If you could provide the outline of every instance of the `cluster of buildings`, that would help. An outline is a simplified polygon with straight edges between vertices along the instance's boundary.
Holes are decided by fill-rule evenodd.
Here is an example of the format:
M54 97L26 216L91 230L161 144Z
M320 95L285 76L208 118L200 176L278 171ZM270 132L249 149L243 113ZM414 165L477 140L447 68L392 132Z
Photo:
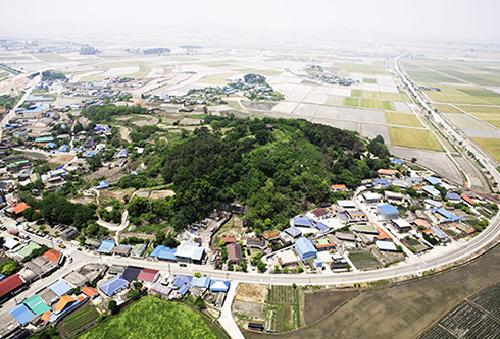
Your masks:
M246 74L244 78L231 81L225 86L221 87L209 87L198 89L192 89L187 94L180 96L167 95L163 96L156 95L148 97L150 102L155 102L160 101L164 103L170 104L183 105L179 110L183 112L192 112L198 106L221 105L228 103L221 97L240 93L251 100L271 100L275 101L284 99L280 93L273 91L272 87L268 84L263 76L255 74Z
M62 278L56 280L48 285L18 301L16 305L7 310L1 317L3 325L0 331L0 336L5 337L23 329L30 329L34 331L49 324L55 325L66 316L81 306L90 302L94 302L100 297L99 292L96 288L92 287L105 274L107 267L103 265L95 264L90 264L71 272Z
M7 276L0 274L0 301L2 303L28 287L32 283L49 275L56 271L64 262L65 257L61 252L55 249L49 248L39 255L34 255L35 251L39 250L43 247L32 241L20 241L13 237L8 236L4 237L3 254L0 258L3 262L8 258L15 261L15 270Z
M330 84L338 84L342 86L350 86L359 83L359 80L352 79L347 77L343 77L324 70L322 66L318 65L312 65L305 68L306 76L308 79Z

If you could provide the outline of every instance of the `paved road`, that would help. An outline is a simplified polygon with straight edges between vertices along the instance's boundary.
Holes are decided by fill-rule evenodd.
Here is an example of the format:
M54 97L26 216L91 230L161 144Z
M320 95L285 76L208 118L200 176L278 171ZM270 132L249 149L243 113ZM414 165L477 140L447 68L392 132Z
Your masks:
M25 93L12 109L6 114L0 122L0 140L1 142L2 136L3 126L11 119L15 116L15 112L26 100L31 94L34 89L34 86L41 80L41 76L35 76L31 81L28 89Z
M474 144L467 138L463 132L458 129L455 129L446 119L442 117L440 113L436 113L431 106L423 99L422 95L416 86L402 70L399 64L401 57L395 58L395 67L396 71L416 101L418 105L428 112L431 118L437 125L444 127L440 130L448 137L449 142L454 142L458 148L462 147L473 154L477 159L489 172L493 178L494 182L500 185L500 174L497 169L498 165L495 160L491 159L487 154Z
M494 245L500 240L500 212L491 222L490 226L478 235L467 241L458 241L421 257L418 261L405 262L386 268L370 271L347 272L343 273L301 274L285 274L230 272L216 270L208 266L194 265L187 265L187 267L181 267L177 264L156 261L113 257L102 257L102 262L106 264L127 265L134 265L147 267L174 274L193 274L197 272L221 279L229 279L241 282L267 284L327 285L360 283L370 281L420 275L424 272L447 266L463 260L471 258L479 254L482 250Z
M226 330L226 332L230 334L232 339L245 339L241 331L237 325L233 317L232 310L232 306L236 293L238 283L237 281L232 283L226 299L221 309L221 313L218 321L222 327Z

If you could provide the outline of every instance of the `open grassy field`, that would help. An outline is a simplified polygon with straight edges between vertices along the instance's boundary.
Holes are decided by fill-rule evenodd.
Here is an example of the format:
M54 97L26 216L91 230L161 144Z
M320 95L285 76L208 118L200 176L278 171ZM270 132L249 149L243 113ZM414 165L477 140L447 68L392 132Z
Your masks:
M373 99L369 99L356 97L347 97L343 99L343 105L347 106L368 108L384 110L390 110L394 111L396 110L394 106L393 102Z
M385 114L386 122L389 124L396 125L400 125L412 127L422 127L421 123L420 122L416 116L412 114L401 113L395 112L387 112L386 110Z
M398 339L414 338L430 327L463 299L480 290L500 281L500 271L497 266L500 259L500 247L496 247L482 257L466 265L438 274L390 287L363 290L325 319L314 325L289 334L282 335L281 338L291 339L306 338L389 338ZM246 332L247 338L276 338L270 335L267 336Z
M405 128L389 126L388 128L391 142L391 145L395 146L428 150L441 151L442 149L436 138L430 131L423 129L417 129Z
M500 113L472 113L472 114L480 119L489 123L497 127L498 128L500 128Z
M488 153L498 162L500 162L500 139L498 138L486 138L476 137L471 139L476 143Z
M186 305L181 303L169 302L153 296L146 296L123 309L118 315L112 316L99 324L80 338L177 338L229 338L221 329L208 322L202 314Z
M81 333L92 326L96 322L99 317L99 315L94 306L86 304L65 318L59 323L58 328L61 335L65 338L75 338Z

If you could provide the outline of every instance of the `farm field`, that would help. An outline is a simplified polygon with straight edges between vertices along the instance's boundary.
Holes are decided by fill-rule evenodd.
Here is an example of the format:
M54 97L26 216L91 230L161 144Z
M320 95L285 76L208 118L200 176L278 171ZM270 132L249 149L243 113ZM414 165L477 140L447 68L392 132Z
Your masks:
M445 113L462 113L459 109L449 104L433 104L433 107L439 111Z
M497 127L498 128L500 128L500 113L470 113L472 114L480 119L489 123Z
M370 251L366 250L355 250L349 252L349 258L352 262L355 267L360 270L371 270L379 268L381 265L377 259L373 255Z
M226 334L220 329L209 323L207 319L201 314L185 304L165 301L159 298L151 296L146 296L128 306L118 314L110 317L99 324L88 332L81 336L81 338L187 338L228 338Z
M206 76L201 79L200 78L200 82L204 82L216 85L222 86L227 84L227 78L235 74L233 73L214 73L216 74L211 74Z
M479 292L473 296L466 299L451 311L442 319L431 328L418 337L421 339L435 339L457 337L493 339L498 337L498 333L500 333L500 323L496 320L500 314L500 282Z
M45 53L43 54L36 54L34 55L36 58L48 63L54 63L67 62L72 60L58 54L50 53Z
M266 321L265 328L272 332L280 333L295 330L301 326L300 293L300 289L288 286L272 285L269 289L265 306L265 315Z
M153 64L146 62L138 60L130 61L114 62L106 63L95 65L95 68L100 71L99 73L86 76L81 79L81 81L94 81L101 80L107 77L116 76L126 76L134 78L142 78L148 75L153 68Z
M358 294L359 292L355 290L322 290L318 291L308 291L304 293L304 318L306 326L311 326L320 321L327 316L344 303Z
M425 129L417 129L405 128L389 126L388 128L391 142L391 145L395 146L428 150L441 151L442 149L437 140L435 136L429 131Z
M421 123L420 122L416 116L412 114L393 112L389 112L385 111L385 116L387 124L397 125L401 125L411 127L422 127Z
M487 124L483 121L470 115L463 113L445 113L444 115L450 120L452 121L454 125L466 132L466 130L491 130L494 128Z
M498 138L490 138L476 137L471 139L476 143L488 153L498 162L500 162L500 139Z
M347 97L343 99L343 104L347 106L368 108L384 110L392 110L392 111L396 110L394 106L393 102L373 99L360 98L356 97Z
M498 260L500 260L500 247L497 246L478 259L466 265L438 274L390 287L378 288L362 290L359 295L352 298L323 320L312 326L280 336L287 339L314 338L392 338L399 339L414 338L431 326L457 305L457 300L461 300L476 292L481 290L500 280L500 270L498 270ZM246 338L275 338L275 336L245 332Z
M63 338L75 338L81 333L92 326L96 322L99 317L98 313L94 306L88 304L81 307L77 310L62 320L58 327L59 332Z
M384 92L376 91L370 91L353 89L352 91L351 89L351 97L373 99L385 101L398 101L402 100L402 97L397 93Z

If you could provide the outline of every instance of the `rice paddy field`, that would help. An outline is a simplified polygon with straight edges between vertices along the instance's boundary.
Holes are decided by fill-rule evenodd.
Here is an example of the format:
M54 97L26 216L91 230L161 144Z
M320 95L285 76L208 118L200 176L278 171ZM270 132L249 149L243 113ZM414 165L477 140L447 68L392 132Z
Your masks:
M388 128L390 137L390 141L391 145L395 146L428 150L442 151L442 148L434 135L430 131L425 129L407 128L403 128L399 127L389 126Z
M399 125L411 127L422 127L421 123L415 115L411 114L394 112L390 112L386 111L385 113L385 117L388 124L393 125Z
M210 338L219 339L228 337L224 332L213 324L203 315L185 304L173 302L169 302L153 296L146 296L129 305L117 314L106 319L80 337L85 339L96 338L190 338Z
M422 85L441 89L439 92L431 91L426 92L434 107L445 114L455 126L461 129L497 161L499 158L498 143L500 139L500 67L499 63L494 61L415 59L403 62L403 66L412 79Z
M493 157L497 162L500 162L500 138L490 138L480 137L476 137L472 140L477 144Z

